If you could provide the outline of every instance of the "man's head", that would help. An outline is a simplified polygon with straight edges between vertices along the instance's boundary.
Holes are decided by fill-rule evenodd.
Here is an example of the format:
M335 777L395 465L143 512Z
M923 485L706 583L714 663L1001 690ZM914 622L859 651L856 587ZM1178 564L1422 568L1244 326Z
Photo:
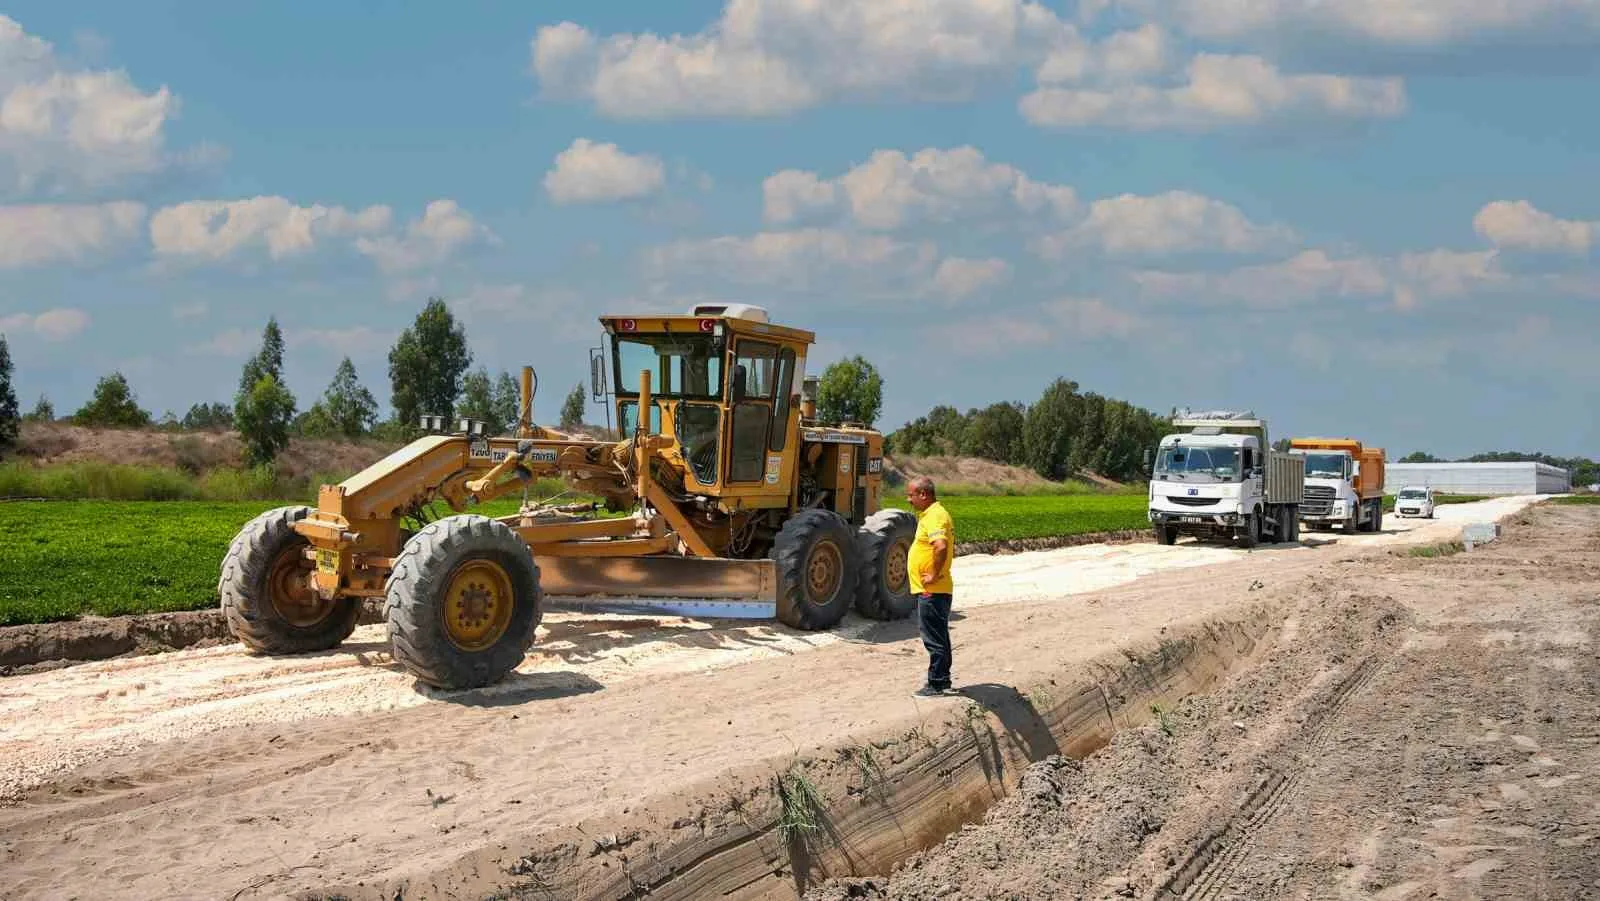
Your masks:
M919 476L909 481L907 485L907 499L916 510L920 511L925 509L937 500L936 489L933 481L925 476Z

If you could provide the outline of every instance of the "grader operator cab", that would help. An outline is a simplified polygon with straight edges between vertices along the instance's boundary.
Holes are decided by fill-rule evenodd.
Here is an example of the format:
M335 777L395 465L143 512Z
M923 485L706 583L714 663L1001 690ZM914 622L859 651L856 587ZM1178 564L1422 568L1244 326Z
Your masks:
M456 433L425 435L338 485L322 485L317 506L278 507L249 522L235 537L221 567L219 595L231 633L248 647L269 654L303 653L336 647L352 633L364 598L382 597L394 658L421 681L447 690L477 687L500 680L523 660L550 596L592 599L715 616L771 616L799 630L831 629L851 607L877 620L905 618L915 607L905 568L916 519L906 511L880 508L883 436L865 427L818 423L804 360L815 334L770 323L764 310L746 306L699 306L686 315L603 317L620 442L566 434L532 423L533 371L523 369L521 411L513 436L491 438L482 424L462 420ZM563 504L523 501L517 513L493 518L466 511L550 475L599 501ZM454 514L430 519L431 504L446 503ZM438 417L424 417L426 428L443 429Z

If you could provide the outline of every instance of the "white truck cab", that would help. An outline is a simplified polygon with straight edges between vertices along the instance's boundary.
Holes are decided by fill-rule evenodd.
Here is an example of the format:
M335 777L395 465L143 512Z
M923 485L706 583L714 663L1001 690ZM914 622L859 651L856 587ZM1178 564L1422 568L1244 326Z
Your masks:
M1303 460L1272 451L1267 441L1266 424L1252 414L1221 412L1175 417L1173 424L1178 431L1163 437L1156 450L1150 484L1148 516L1159 542L1172 545L1179 534L1239 539L1249 548L1263 541L1298 541L1298 506L1303 498Z

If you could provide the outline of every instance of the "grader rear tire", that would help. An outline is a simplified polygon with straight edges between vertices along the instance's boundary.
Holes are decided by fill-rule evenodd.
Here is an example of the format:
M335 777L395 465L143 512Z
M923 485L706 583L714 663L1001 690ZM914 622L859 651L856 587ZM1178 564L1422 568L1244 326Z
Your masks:
M836 512L806 508L784 522L769 556L777 563L778 575L777 617L780 621L794 628L810 631L832 628L848 611L856 597L860 556L849 524Z
M499 681L522 661L542 617L542 594L538 568L526 543L508 526L487 517L469 514L443 518L425 527L406 543L386 584L386 615L394 658L423 683L446 691L477 688Z
M916 533L917 523L915 516L907 511L895 509L885 509L871 515L857 531L857 540L861 558L855 602L857 611L866 617L878 620L894 620L906 618L917 609L917 597L911 593L908 575L907 555Z
M309 506L286 506L264 512L246 524L234 538L222 563L218 586L222 610L230 632L250 650L267 654L300 654L330 649L342 643L353 631L361 609L358 598L341 598L331 602L321 600L306 580L314 566L303 554L309 542L293 530L293 525L311 513Z

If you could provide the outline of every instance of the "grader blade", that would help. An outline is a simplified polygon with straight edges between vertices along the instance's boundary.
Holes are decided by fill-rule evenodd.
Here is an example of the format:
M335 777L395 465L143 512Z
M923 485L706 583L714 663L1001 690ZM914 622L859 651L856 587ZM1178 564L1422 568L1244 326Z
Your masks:
M770 619L777 615L777 570L773 560L713 559L661 555L632 557L539 557L540 583L549 607L600 612L663 612L692 617L747 619Z

